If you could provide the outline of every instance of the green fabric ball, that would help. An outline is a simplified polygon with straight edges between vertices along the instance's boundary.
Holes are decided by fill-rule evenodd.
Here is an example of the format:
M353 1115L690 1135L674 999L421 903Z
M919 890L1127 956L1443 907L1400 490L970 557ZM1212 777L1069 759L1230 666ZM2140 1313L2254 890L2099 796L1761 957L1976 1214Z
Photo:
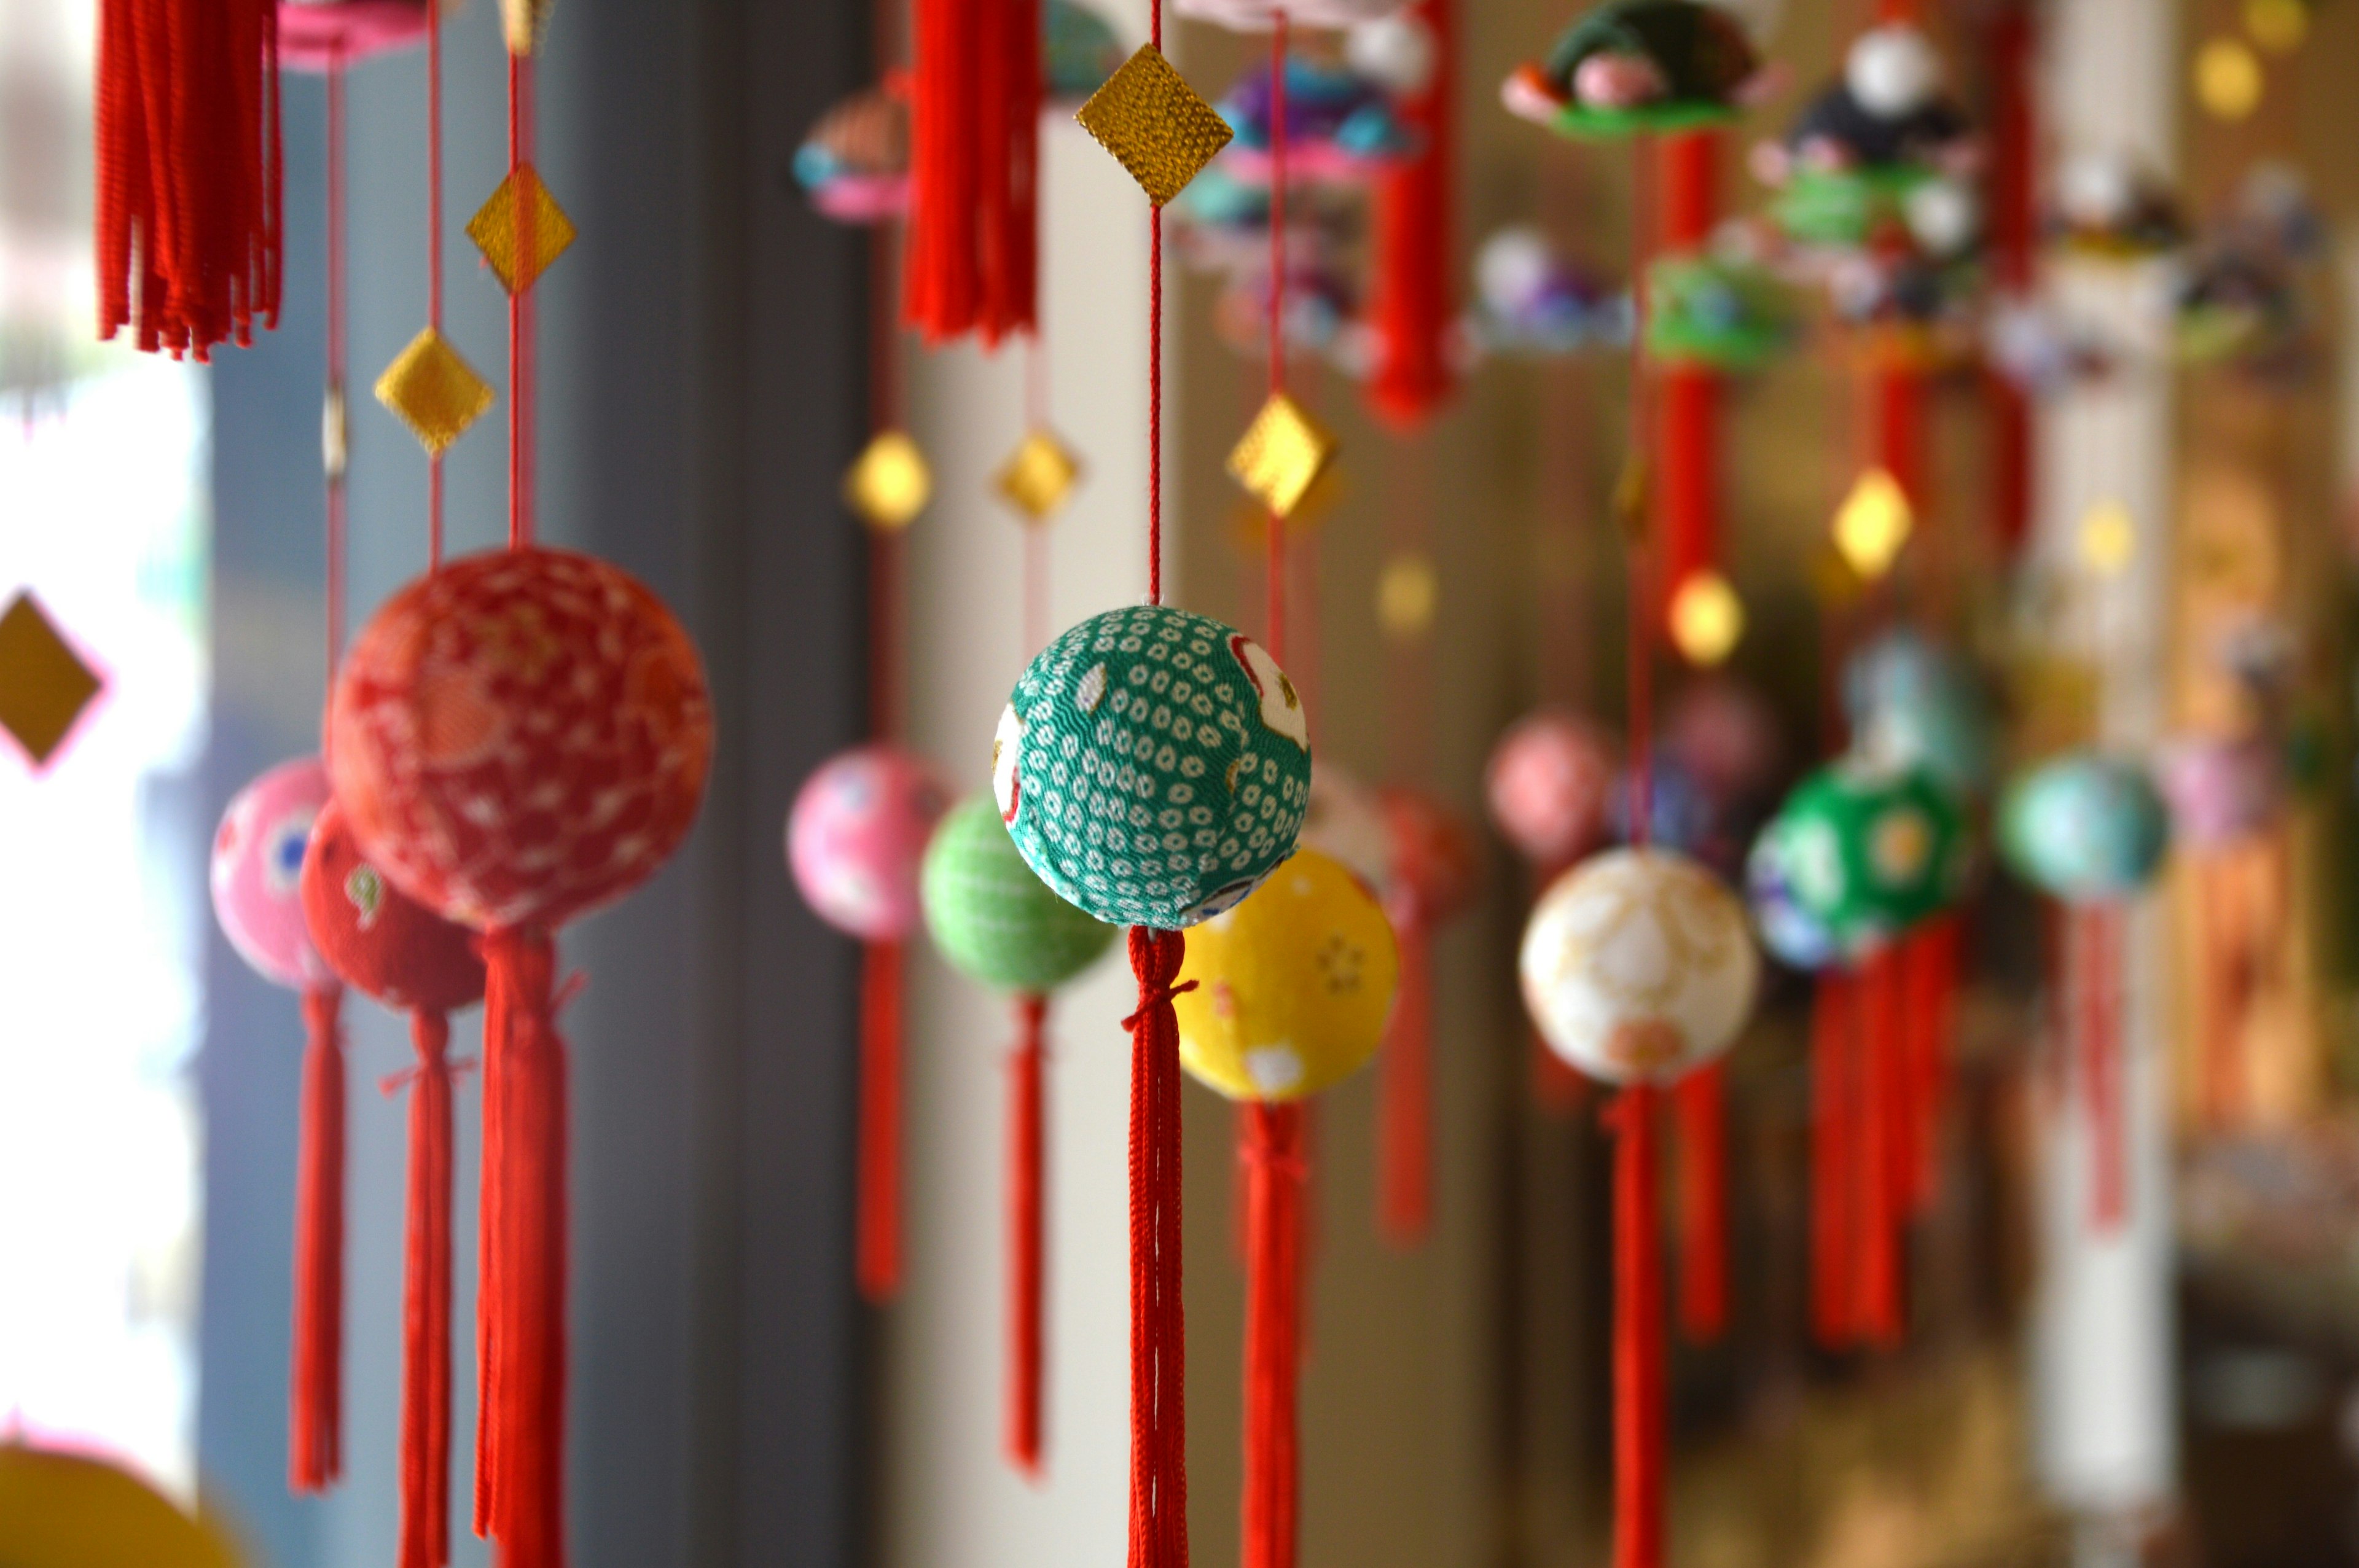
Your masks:
M1046 994L1081 973L1104 953L1116 931L1051 892L1025 863L989 795L979 794L962 802L941 819L926 851L919 891L927 925L938 948L958 970L988 986L1018 993Z
M1605 0L1574 23L1553 44L1544 68L1549 80L1569 90L1581 63L1593 54L1610 52L1644 57L1660 72L1668 92L1662 100L1625 109L1594 108L1572 102L1557 116L1556 128L1567 135L1608 140L1644 132L1669 133L1734 118L1735 91L1757 69L1758 59L1741 24L1719 6L1698 0Z
M1854 758L1819 769L1797 785L1764 832L1767 851L1783 869L1793 904L1822 925L1841 951L1853 955L1874 948L1950 903L1962 891L1970 865L1965 824L1953 797L1923 769L1887 770Z
M1289 680L1262 647L1215 620L1161 605L1104 612L1075 625L1038 655L1020 678L994 738L993 781L995 801L1025 862L1060 897L1103 922L1175 931L1233 907L1293 851L1307 807L1310 761L1307 716Z

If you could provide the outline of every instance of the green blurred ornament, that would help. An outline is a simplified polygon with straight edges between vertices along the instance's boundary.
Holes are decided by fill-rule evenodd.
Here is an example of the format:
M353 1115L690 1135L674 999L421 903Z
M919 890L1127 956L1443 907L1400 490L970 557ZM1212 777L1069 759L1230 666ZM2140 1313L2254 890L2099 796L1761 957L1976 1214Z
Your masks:
M1026 994L1047 994L1079 975L1105 952L1116 932L1053 893L1025 863L989 795L979 794L962 802L942 818L927 849L921 873L920 894L928 928L940 952L961 973L995 989Z
M1854 955L1873 949L1943 908L1961 893L1971 863L1965 825L1954 797L1923 769L1891 769L1853 756L1822 767L1799 784L1764 831L1762 852L1782 870L1786 894L1797 911L1820 924L1840 952Z

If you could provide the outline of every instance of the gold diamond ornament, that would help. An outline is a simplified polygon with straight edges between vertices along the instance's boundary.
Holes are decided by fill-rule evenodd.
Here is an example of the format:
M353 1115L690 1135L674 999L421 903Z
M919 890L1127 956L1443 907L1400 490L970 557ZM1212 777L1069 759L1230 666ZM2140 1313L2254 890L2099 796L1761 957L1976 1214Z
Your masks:
M1691 573L1680 584L1669 602L1668 621L1672 642L1690 665L1701 669L1718 665L1729 656L1743 635L1745 619L1742 602L1728 581L1719 572L1707 568Z
M1333 459L1338 448L1332 437L1283 392L1272 394L1227 459L1228 472L1280 519L1289 517Z
M1062 508L1082 471L1079 459L1049 429L1031 429L997 472L994 481L996 492L1030 524L1043 524Z
M509 53L517 56L530 56L534 51L551 8L551 0L500 0L504 38ZM455 8L446 4L445 10Z
M78 656L27 589L17 593L0 615L0 725L21 745L37 768L47 763L103 685L98 676Z
M904 432L892 428L876 435L845 472L842 495L847 505L871 527L883 531L897 531L908 525L929 501L932 482L929 465L915 441Z
M1186 81L1152 43L1143 45L1082 106L1075 117L1089 134L1116 157L1158 208L1176 197L1234 136L1230 125Z
M529 165L522 165L509 175L469 222L466 231L505 288L512 294L527 287L573 243L577 231ZM527 213L530 219L530 254L527 256L520 237Z
M2136 523L2126 506L2115 499L2097 503L2081 518L2076 543L2082 561L2093 573L2106 578L2120 574L2135 557L2136 545Z
M408 426L430 455L439 455L493 405L495 395L494 388L475 373L440 333L430 327L422 330L383 373L374 388L378 400Z
M1832 527L1833 541L1843 560L1861 579L1871 582L1889 570L1913 529L1912 509L1905 492L1888 471L1878 467L1863 473L1839 508Z

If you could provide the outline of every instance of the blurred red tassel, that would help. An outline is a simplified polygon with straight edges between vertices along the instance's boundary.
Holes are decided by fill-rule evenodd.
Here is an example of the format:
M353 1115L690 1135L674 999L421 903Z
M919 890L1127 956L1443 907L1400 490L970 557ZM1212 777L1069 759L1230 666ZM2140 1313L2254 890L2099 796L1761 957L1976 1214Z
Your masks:
M1303 1109L1299 1105L1256 1103L1247 1106L1241 1160L1247 1184L1247 1296L1245 1362L1244 1485L1241 1506L1243 1568L1294 1568L1299 1550L1299 1375L1302 1348L1305 1189L1308 1162Z
M1907 1008L1897 952L1888 946L1865 960L1859 1023L1854 1032L1857 1065L1854 1079L1860 1119L1855 1175L1858 1194L1859 1326L1864 1338L1879 1349L1896 1348L1904 1336L1905 1225L1907 1176L1905 1081L1899 1068Z
M1679 1137L1680 1213L1680 1317L1682 1333L1691 1344L1716 1341L1726 1330L1729 1308L1725 1084L1724 1064L1715 1061L1692 1071L1676 1084L1670 1092Z
M2067 982L2077 999L2082 1082L2090 1154L2091 1224L2101 1234L2121 1226L2126 1212L2127 1160L2124 1072L2119 1010L2120 963L2119 911L2109 904L2077 906L2070 914Z
M897 942L864 943L863 957L855 1274L861 1295L872 1303L886 1302L898 1292L902 1264L900 1201L902 1090L901 948Z
M1858 1332L1854 1205L1857 1141L1853 1046L1857 986L1852 975L1832 968L1819 975L1815 986L1810 1034L1812 1141L1811 1190L1811 1308L1815 1336L1823 1349L1841 1349L1855 1342Z
M977 330L990 345L1010 332L1031 330L1036 320L1038 162L1043 24L1039 0L915 0L915 65L911 88L911 169L903 306L904 319L932 343Z
M1045 1116L1045 996L1025 994L1016 1000L1019 1039L1010 1054L1006 1142L1008 1251L1006 1265L1009 1346L1006 1413L1006 1444L1009 1460L1030 1478L1039 1476L1043 1453Z
M1422 141L1417 155L1380 175L1375 187L1372 315L1379 350L1369 389L1372 405L1380 416L1397 428L1421 425L1451 392L1453 380L1446 335L1451 327L1451 261L1452 243L1451 184L1455 172L1454 115L1458 63L1456 0L1421 0L1408 13L1424 24L1432 43L1432 65L1425 89L1396 100L1404 125Z
M339 1022L341 989L307 990L301 998L307 1041L303 1061L294 1261L293 1361L290 1384L289 1486L297 1493L321 1492L341 1478L341 1400L346 1092L343 1048Z
M447 1057L449 1024L441 1013L412 1016L412 1035L418 1061L408 1080L409 1090L399 1476L400 1510L397 1568L444 1568L449 1560L449 1504L453 1121L451 1075Z
M1625 1088L1605 1111L1608 1127L1614 1133L1614 1530L1613 1568L1660 1568L1665 1560L1664 1488L1667 1438L1667 1379L1656 1118L1660 1091L1643 1083Z
M1413 1247L1424 1241L1430 1224L1432 1141L1430 927L1412 912L1396 909L1394 922L1400 958L1398 989L1383 1045L1378 1081L1378 1222L1381 1235L1397 1247Z
M1195 984L1178 980L1186 946L1180 933L1133 926L1128 933L1128 951L1138 988L1136 1010L1124 1022L1133 1039L1130 1120L1131 1426L1128 1568L1187 1568L1184 1314L1181 1294L1181 1157L1178 1024L1171 1000Z

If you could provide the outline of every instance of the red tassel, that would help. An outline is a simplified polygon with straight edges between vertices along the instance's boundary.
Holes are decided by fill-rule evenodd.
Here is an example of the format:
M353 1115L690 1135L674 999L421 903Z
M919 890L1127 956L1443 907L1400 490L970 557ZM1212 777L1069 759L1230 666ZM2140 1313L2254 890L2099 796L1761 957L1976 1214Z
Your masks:
M1661 1091L1642 1084L1626 1088L1605 1112L1608 1126L1616 1135L1614 1196L1614 1418L1615 1469L1614 1568L1660 1568L1666 1556L1664 1509L1667 1429L1667 1378L1661 1246L1658 1220L1656 1108Z
M303 1061L294 1264L293 1358L290 1387L289 1486L296 1493L319 1493L341 1478L341 1403L345 1121L345 1073L339 1019L341 989L332 988L306 991L301 1000L308 1040Z
M1399 955L1398 989L1384 1042L1378 1086L1378 1223L1381 1235L1397 1247L1413 1247L1424 1241L1430 1225L1432 1141L1430 927L1415 913L1396 909L1394 923Z
M1894 1348L1903 1337L1904 1216L1907 1165L1902 1136L1905 1115L1898 1056L1905 1026L1905 1001L1896 954L1887 947L1868 959L1864 967L1860 1027L1854 1030L1859 1135L1855 1175L1858 1194L1859 1325L1864 1338L1879 1349Z
M1137 1010L1124 1021L1133 1038L1130 1141L1131 1309L1131 1459L1128 1568L1187 1568L1184 1390L1184 1316L1181 1297L1181 1158L1178 1023L1171 1000L1195 982L1177 983L1186 947L1180 933L1133 926L1127 935L1130 961L1138 983Z
M1305 1183L1308 1163L1302 1108L1297 1104L1250 1104L1241 1152L1248 1186L1247 1299L1245 1354L1245 1407L1242 1568L1295 1568L1299 1545L1298 1385L1302 1340Z
M1859 1327L1855 1271L1856 1125L1852 1041L1857 987L1850 973L1831 968L1820 974L1815 987L1810 1034L1812 1119L1811 1217L1811 1305L1815 1336L1823 1349L1841 1349L1855 1342Z
M2071 911L2071 983L2077 997L2084 1103L2089 1138L2092 1226L2100 1233L2112 1232L2123 1223L2126 1208L2126 1141L2121 1041L2118 1016L2119 963L2118 910L2107 905L2088 905Z
M1661 598L1657 613L1667 614L1670 600L1691 575L1713 568L1718 558L1718 471L1720 381L1713 373L1688 365L1662 367L1654 377L1660 418L1659 499L1665 566L1656 578Z
M443 1568L449 1560L449 1481L451 1393L451 1230L453 1151L451 1073L447 1059L449 1022L440 1013L416 1013L410 1022L418 1065L408 1077L409 1090L402 1397L399 1450L400 1518L397 1568Z
M131 325L138 349L208 357L212 345L228 340L247 344L255 316L275 328L280 296L282 233L277 11L274 0L103 0L100 7L95 98L95 238L101 338Z
M487 1331L479 1341L479 1387L484 1405L478 1452L477 1530L498 1540L503 1568L561 1568L567 1338L567 1067L554 1020L552 942L545 933L506 929L485 934L486 1005L484 1212L487 1268L478 1314Z
M1036 319L1038 140L1042 86L1040 0L917 0L911 105L911 171L903 308L905 319L932 342L978 330L989 344L1011 331L1030 330Z
M1948 1098L1962 930L1960 917L1945 914L1906 939L1900 953L1906 996L1908 1104L1911 1162L1908 1195L1908 1213L1921 1217L1938 1202L1941 1171L1941 1141Z
M1924 379L1914 368L1901 364L1880 364L1874 373L1874 448L1879 463L1914 506L1922 506L1924 492ZM1917 521L1920 530L1927 521L1921 516Z
M1019 1040L1010 1054L1007 1135L1007 1288L1009 1346L1006 1414L1006 1445L1010 1461L1030 1478L1039 1478L1043 1455L1044 1269L1045 1058L1044 1028L1047 998L1027 994L1016 1000Z
M1458 34L1455 0L1424 0L1413 9L1433 40L1433 65L1427 88L1396 102L1404 123L1423 143L1417 155L1380 176L1375 189L1372 317L1380 351L1370 385L1371 403L1379 416L1397 427L1419 427L1449 395L1453 380L1446 339L1451 317L1451 186L1455 171L1454 109Z
M1716 1341L1727 1328L1729 1303L1724 1063L1713 1062L1689 1073L1671 1091L1679 1134L1681 1255L1680 1308L1681 1330L1691 1344Z
M864 945L862 992L858 1173L855 1272L860 1293L869 1302L881 1304L898 1293L902 1264L900 1213L902 1061L901 1000L901 948L897 943L874 942Z

